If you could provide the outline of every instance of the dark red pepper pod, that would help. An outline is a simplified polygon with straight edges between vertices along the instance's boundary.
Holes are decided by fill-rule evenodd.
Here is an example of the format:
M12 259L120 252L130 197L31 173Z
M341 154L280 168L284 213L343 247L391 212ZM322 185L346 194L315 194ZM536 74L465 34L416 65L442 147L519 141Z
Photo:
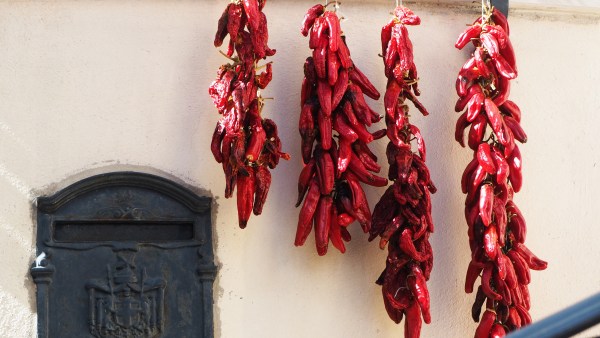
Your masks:
M272 65L270 61L264 66L256 67L258 60L276 53L267 46L268 34L266 17L262 10L266 1L246 0L236 3L229 3L219 20L214 46L221 46L226 36L230 36L228 55L232 63L221 66L217 78L209 87L209 93L219 113L223 115L217 124L212 138L211 147L215 160L223 165L226 182L225 198L231 198L236 187L239 227L245 228L252 213L258 215L262 213L271 183L271 174L269 170L275 168L280 158L289 159L289 155L281 151L281 142L277 133L277 128L272 120L262 118L261 113L264 101L258 94L258 89L265 89L272 78ZM301 130L309 129L311 120L301 124Z
M409 102L425 116L429 113L417 98L420 93L416 88L418 80L411 42L405 25L419 25L420 19L409 9L400 5L394 12L396 16L381 29L382 44L387 81L384 97L386 132L389 141L386 151L387 159L390 166L387 177L394 181L375 206L369 240L380 237L379 244L381 249L388 248L386 268L382 273L382 288L384 303L391 319L397 323L405 316L405 337L419 337L423 320L427 324L431 323L429 293L426 284L433 265L433 255L429 239L434 227L431 215L431 193L435 192L435 187L431 181L429 170L425 164L426 156L425 143L419 128L409 121ZM398 292L399 288L406 288L409 293L409 304L399 304L392 302ZM464 121L457 124L456 139L463 140L463 131L468 125L465 114Z
M370 231L372 215L361 183L379 187L388 185L387 179L374 174L381 170L376 158L367 146L377 137L382 137L381 132L372 135L367 128L382 118L367 105L364 94L376 100L381 95L367 77L352 61L340 27L340 21L335 10L331 11L321 5L315 5L308 10L302 23L301 33L309 38L309 46L313 51L304 64L304 79L302 85L299 127L303 160L306 165L299 176L297 206L301 204L306 193L305 202L300 212L295 245L302 245L314 223L317 252L320 256L326 254L329 241L342 253L346 251L343 241L350 241L350 236L346 228L356 220L365 232ZM312 190L312 182L317 182L318 196Z
M515 103L509 100L511 80L517 77L517 69L514 52L509 36L509 27L505 16L493 8L484 8L485 15L479 18L461 34L455 46L460 50L472 42L473 54L460 71L456 83L456 90L459 97L455 106L457 112L463 112L456 124L455 139L464 148L464 130L470 125L468 145L474 152L474 158L465 170L461 182L462 191L467 194L465 208L472 259L467 272L465 291L471 293L477 279L481 276L481 282L472 310L473 319L480 322L474 337L503 337L509 332L532 321L528 312L531 303L527 286L531 280L530 270L544 270L548 264L536 256L524 245L526 230L525 219L513 201L514 193L519 192L522 186L522 160L519 148L514 142L526 143L527 136L521 125L521 111ZM480 321L479 317L485 299L488 307Z
M496 313L492 310L488 309L483 314L475 333L475 338L489 338L491 332L493 327L496 320Z
M421 314L420 308L417 302L413 301L411 305L405 310L405 323L404 338L419 338L421 330L422 323Z

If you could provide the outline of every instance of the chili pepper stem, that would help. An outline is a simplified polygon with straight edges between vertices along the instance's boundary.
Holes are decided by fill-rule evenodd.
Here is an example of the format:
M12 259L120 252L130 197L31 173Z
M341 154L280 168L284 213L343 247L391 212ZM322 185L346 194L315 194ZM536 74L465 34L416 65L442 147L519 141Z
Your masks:
M489 143L493 144L497 143L495 139L494 133L492 132L484 142L485 143Z
M236 56L235 58L233 57L228 56L227 54L220 50L218 52L226 58L234 62L234 63L238 63L239 61L239 60Z
M261 66L257 66L257 63L255 63L255 70L260 70L264 68L269 64L273 64L273 61L271 61Z

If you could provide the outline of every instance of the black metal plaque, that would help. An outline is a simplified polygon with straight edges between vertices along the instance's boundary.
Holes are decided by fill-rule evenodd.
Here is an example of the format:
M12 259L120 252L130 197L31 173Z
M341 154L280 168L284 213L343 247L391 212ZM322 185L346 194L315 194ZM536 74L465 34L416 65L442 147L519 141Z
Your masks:
M31 268L31 274L37 286L38 337L48 338L156 338L213 337L212 296L213 283L216 273L212 245L210 198L198 196L189 190L169 180L153 175L130 172L117 172L90 177L72 185L51 196L38 198L37 233L37 258Z

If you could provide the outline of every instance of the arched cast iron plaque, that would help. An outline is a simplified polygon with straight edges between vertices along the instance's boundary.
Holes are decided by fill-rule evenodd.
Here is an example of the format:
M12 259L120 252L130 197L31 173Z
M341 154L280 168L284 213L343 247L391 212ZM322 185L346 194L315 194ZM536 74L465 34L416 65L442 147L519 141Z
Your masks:
M169 180L153 175L130 172L118 172L94 176L80 181L51 196L38 198L37 260L32 265L31 274L37 286L38 337L71 338L96 337L100 338L213 337L212 296L213 283L216 273L212 245L210 198L198 196L189 190Z

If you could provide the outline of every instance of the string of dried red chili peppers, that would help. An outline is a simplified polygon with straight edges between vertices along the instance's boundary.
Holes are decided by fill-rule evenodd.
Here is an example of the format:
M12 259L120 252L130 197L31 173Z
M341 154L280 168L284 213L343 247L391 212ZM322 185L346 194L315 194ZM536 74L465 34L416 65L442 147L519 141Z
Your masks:
M409 109L405 101L410 100L425 117L429 113L416 97L421 94L417 85L418 79L417 70L413 60L412 44L408 35L407 25L420 25L420 18L406 7L398 6L394 11L394 17L383 27L381 35L385 74L388 79L384 101L386 112L387 135L389 139L386 154L390 166L388 177L395 182L385 192L375 207L373 214L373 220L369 241L380 235L380 248L388 247L388 255L385 268L377 282L382 288L384 304L389 316L395 322L399 324L405 314L405 337L419 337L422 323L421 315L425 323L430 323L430 300L426 282L429 278L433 263L433 256L429 237L434 228L431 212L431 204L430 193L434 193L436 189L431 180L426 163L426 148L419 129L409 122ZM417 153L413 152L411 142L416 141Z
M341 252L345 252L344 242L351 239L346 227L357 219L364 232L368 232L371 225L371 212L360 182L375 186L387 186L387 179L372 174L380 171L376 156L368 149L368 143L385 135L385 129L372 134L365 128L383 118L367 106L363 94L377 100L381 95L367 78L354 64L340 28L340 20L335 11L329 11L319 3L308 10L302 24L301 33L309 38L309 47L313 50L312 57L308 57L304 66L305 77L302 86L299 128L302 139L302 157L305 165L299 177L297 207L305 200L300 211L295 242L296 247L304 244L314 225L317 251L320 256L326 254L329 241ZM334 10L338 4L334 1Z
M531 322L529 292L530 270L544 270L548 264L536 257L524 244L526 229L525 220L513 200L514 193L520 191L522 183L522 164L520 151L514 140L525 144L527 137L520 125L521 111L515 103L508 100L510 89L510 80L516 78L517 74L514 51L509 38L509 28L505 15L493 8L485 8L486 14L477 20L460 35L455 47L462 49L471 41L475 47L472 57L467 61L459 73L455 88L460 98L455 107L457 112L465 111L457 120L455 139L464 147L464 129L470 125L468 145L474 152L474 158L465 170L462 179L462 191L467 194L465 211L472 257L467 273L465 287L467 293L473 292L475 282L481 273L481 281L472 310L473 319L479 324L474 337L499 337ZM480 319L481 309L485 302L485 311ZM490 133L486 133L488 124L492 128Z
M271 175L269 168L274 169L281 158L289 159L289 155L281 151L281 143L274 121L260 117L265 100L260 96L259 89L264 89L272 79L272 64L267 62L265 71L257 74L258 67L257 63L262 59L275 54L275 50L270 49L267 44L268 38L267 19L262 10L267 0L245 0L230 2L219 20L214 43L215 47L221 46L228 34L230 38L226 55L233 62L220 66L216 79L209 87L209 93L221 117L217 124L212 138L211 149L216 161L222 164L226 179L225 197L230 199L237 184L237 202L239 226L245 228L252 212L256 215L261 214L271 183Z

